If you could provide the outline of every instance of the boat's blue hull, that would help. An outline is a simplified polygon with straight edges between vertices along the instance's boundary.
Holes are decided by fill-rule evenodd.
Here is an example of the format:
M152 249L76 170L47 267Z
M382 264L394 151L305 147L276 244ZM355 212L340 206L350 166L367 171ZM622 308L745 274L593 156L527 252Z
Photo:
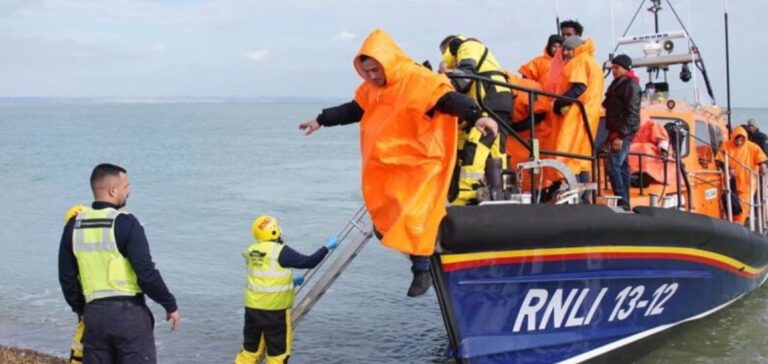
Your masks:
M745 262L723 252L710 250L675 241L644 242L638 236L636 244L627 244L627 239L612 245L604 240L594 244L583 242L550 247L498 250L477 249L471 252L443 253L436 258L436 284L451 341L454 357L468 363L520 363L579 362L599 356L687 321L709 315L763 284L768 272L762 259ZM745 244L742 242L724 242L726 244Z

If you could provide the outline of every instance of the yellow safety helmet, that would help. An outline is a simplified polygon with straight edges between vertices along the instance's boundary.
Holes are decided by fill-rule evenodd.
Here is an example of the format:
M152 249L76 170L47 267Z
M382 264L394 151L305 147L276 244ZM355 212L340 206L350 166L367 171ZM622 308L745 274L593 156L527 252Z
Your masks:
M267 215L261 215L254 220L252 227L252 234L254 238L259 241L279 241L281 235L281 231L278 222L274 217Z
M76 216L81 212L87 209L86 205L78 204L69 209L65 214L64 220L65 224L71 219Z

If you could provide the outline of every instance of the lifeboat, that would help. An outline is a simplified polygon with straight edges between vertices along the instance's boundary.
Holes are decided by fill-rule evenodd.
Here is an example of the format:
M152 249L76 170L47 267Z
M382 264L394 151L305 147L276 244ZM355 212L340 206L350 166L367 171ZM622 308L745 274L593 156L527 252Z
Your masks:
M452 206L441 224L436 255L432 256L434 282L450 345L448 352L458 363L534 363L551 362L574 363L597 360L626 361L642 355L655 346L647 343L676 331L687 323L705 317L724 308L761 286L768 276L768 241L766 237L765 184L756 184L750 189L756 200L740 202L750 217L745 225L734 222L730 189L726 182L727 169L719 168L715 159L728 135L727 112L716 106L703 104L695 90L691 102L672 95L666 82L667 71L679 69L682 77L710 86L697 46L685 31L665 32L656 29L655 33L620 38L618 46L643 46L643 52L632 54L634 68L649 71L642 108L643 136L635 139L629 156L632 169L631 212L618 207L605 175L605 160L599 149L607 134L602 125L592 137L593 154L573 157L592 161L591 181L582 182L561 163L544 157L558 151L537 150L534 118L526 143L531 159L518 164L506 177L516 176L516 189L505 192L502 200L489 199L475 206ZM534 182L548 168L562 176L556 191L546 192ZM537 96L562 97L544 91L509 85L534 100ZM591 204L582 204L580 194L591 193ZM509 127L510 136L523 139ZM685 48L681 54L674 53L674 48ZM674 47L674 41L686 46ZM691 68L701 71L692 75ZM500 195L488 192L484 196Z

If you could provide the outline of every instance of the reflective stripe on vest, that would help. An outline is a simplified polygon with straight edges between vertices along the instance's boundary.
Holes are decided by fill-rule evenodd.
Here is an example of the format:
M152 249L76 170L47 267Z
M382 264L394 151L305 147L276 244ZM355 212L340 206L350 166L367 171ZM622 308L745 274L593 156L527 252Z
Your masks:
M110 208L96 210L88 209L77 215L73 231L73 251L77 261L81 284L86 302L90 302L96 299L118 296L132 296L141 292L135 273L129 262L118 250L115 239L114 230L115 219L123 212Z
M269 241L253 243L244 254L248 267L248 281L245 296L245 306L250 308L266 310L279 310L292 308L294 300L294 290L293 279L291 270L280 265L278 259L284 245L274 242Z

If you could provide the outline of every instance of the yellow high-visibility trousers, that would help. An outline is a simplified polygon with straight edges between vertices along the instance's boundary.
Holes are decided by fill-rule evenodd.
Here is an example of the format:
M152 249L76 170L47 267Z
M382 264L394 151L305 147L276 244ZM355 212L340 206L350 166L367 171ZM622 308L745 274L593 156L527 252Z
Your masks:
M450 202L454 205L464 205L477 203L477 194L476 189L484 184L483 180L485 175L486 161L490 158L497 158L502 160L502 168L506 169L508 164L507 157L501 146L502 135L498 134L494 137L489 134L483 135L478 129L473 127L468 133L464 132L460 133L458 145L460 149L459 158L460 166L458 180L458 192L456 198Z
M69 363L72 364L82 364L83 356L83 342L84 324L82 320L79 320L76 325L75 333L74 333L71 345L71 349Z

